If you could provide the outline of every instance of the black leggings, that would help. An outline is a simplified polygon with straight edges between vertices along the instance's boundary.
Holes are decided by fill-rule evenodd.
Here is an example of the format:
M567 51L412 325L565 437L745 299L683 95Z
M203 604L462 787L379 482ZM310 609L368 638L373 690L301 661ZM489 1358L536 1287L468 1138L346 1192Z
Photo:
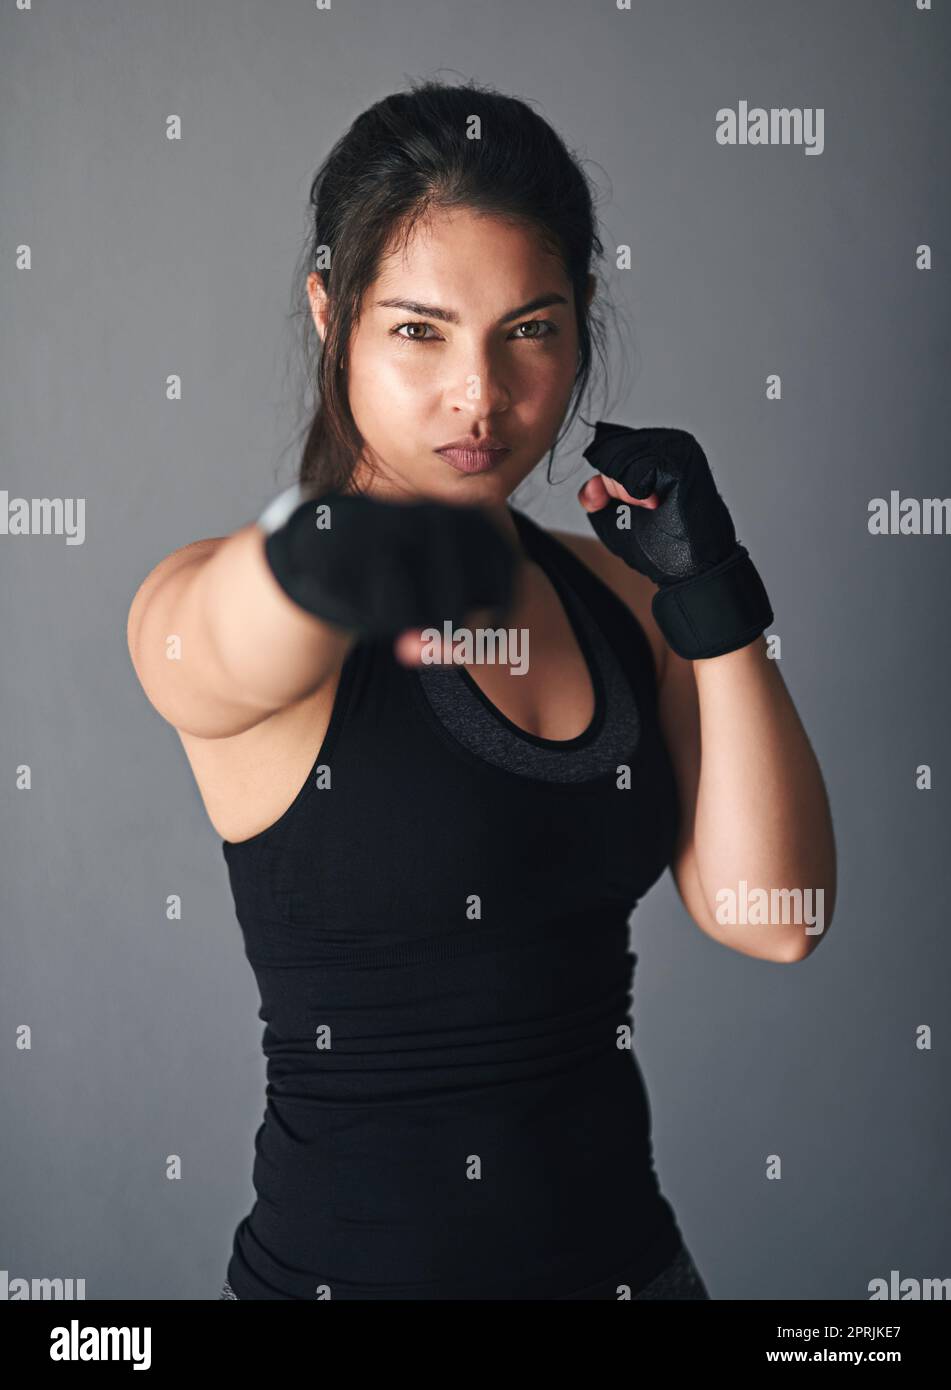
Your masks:
M670 1264L632 1298L636 1300L709 1300L710 1296L689 1251L684 1247L675 1257ZM239 1300L226 1279L218 1300Z

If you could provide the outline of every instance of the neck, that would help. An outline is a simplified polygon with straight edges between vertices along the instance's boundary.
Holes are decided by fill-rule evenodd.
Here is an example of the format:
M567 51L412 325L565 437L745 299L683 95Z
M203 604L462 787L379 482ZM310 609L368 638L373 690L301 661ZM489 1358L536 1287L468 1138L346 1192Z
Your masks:
M500 528L521 556L525 556L526 552L520 534L507 501L496 505L486 506L485 510Z

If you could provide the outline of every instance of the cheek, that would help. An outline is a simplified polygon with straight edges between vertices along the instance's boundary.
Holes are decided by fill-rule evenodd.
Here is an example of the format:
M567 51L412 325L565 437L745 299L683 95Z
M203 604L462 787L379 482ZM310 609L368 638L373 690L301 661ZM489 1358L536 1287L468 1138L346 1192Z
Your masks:
M410 404L415 397L423 397L439 387L435 364L424 362L422 353L415 357L384 345L380 347L369 347L354 355L352 377L351 398L358 397L367 408L385 408L387 399Z
M561 355L544 355L539 352L539 360L524 366L519 371L517 384L513 382L515 398L528 408L540 419L548 419L563 412L574 384L576 365L574 359Z
M405 423L423 408L429 398L428 389L419 370L413 370L406 362L395 361L392 352L365 349L352 356L349 390L350 408L359 431L369 441L390 443L397 433L405 432Z

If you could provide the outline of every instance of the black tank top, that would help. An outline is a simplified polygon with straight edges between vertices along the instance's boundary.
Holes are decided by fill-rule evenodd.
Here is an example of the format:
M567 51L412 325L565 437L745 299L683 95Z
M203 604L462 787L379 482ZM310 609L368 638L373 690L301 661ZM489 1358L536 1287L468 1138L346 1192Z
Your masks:
M255 1139L255 1203L235 1233L227 1277L238 1299L616 1298L620 1284L637 1293L682 1249L681 1231L653 1170L649 1101L630 1041L633 968L628 915L670 862L679 820L673 771L659 730L653 656L644 631L627 606L562 543L512 506L521 543L554 583L588 664L596 696L592 724L575 739L554 742L523 731L494 707L464 667L403 668L388 641L359 641L347 652L325 738L306 783L278 821L245 842L222 842L239 923L260 993L267 1072L266 1109Z

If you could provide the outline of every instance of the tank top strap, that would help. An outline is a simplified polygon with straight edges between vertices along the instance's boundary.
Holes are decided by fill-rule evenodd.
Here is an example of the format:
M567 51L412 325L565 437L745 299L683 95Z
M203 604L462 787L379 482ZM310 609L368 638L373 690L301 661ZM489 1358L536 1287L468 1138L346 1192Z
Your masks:
M632 611L605 582L564 543L523 512L508 504L524 546L532 559L536 560L556 583L559 579L572 590L601 629L615 653L632 685L642 711L656 711L658 692L653 652L650 642L640 622Z

